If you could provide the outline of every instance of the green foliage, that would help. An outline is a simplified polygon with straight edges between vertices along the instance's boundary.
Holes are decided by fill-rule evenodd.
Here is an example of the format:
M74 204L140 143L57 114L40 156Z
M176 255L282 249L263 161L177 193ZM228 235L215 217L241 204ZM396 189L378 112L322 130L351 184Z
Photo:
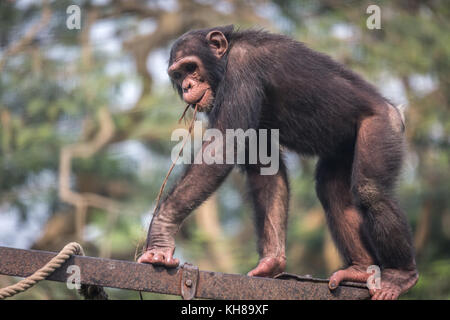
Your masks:
M92 156L72 160L72 190L97 194L121 202L121 212L113 226L109 226L109 213L105 210L89 208L87 218L87 225L101 232L88 243L97 249L107 242L112 246L112 256L133 260L135 249L145 235L144 218L148 218L151 207L170 164L171 132L184 124L176 124L184 108L170 86L165 83L147 87L153 80L146 72L158 69L147 60L145 71L135 63L143 41L129 41L138 38L140 15L129 13L110 19L99 17L97 22L114 30L109 37L93 43L88 49L81 44L82 33L87 24L84 14L82 30L69 30L65 27L66 9L72 2L52 1L52 19L48 27L22 50L7 58L0 75L0 216L4 207L16 209L26 221L33 216L35 205L47 203L49 217L62 211L73 211L73 207L60 201L57 190L60 151L65 146L76 143L92 141L100 129L99 110L106 107L112 116L115 128L113 140ZM286 33L313 48L331 55L381 87L389 80L395 80L404 96L389 97L396 103L406 103L408 154L398 196L410 219L417 243L421 241L417 235L424 234L417 260L421 275L418 285L404 298L409 299L450 299L450 252L450 219L448 191L450 187L450 122L449 118L450 84L450 8L447 1L376 1L381 9L382 30L369 30L366 26L366 9L371 1L352 1L274 0L268 2L276 12L269 23L285 29L273 31ZM314 190L314 159L299 159L291 170L291 202L288 241L288 272L327 277L336 266L327 248L325 220ZM219 191L218 209L225 247L229 250L235 272L245 273L256 265L258 258L252 224L252 214L244 179L234 173ZM0 45L3 49L17 42L33 22L41 17L41 7L38 3L20 8L9 1L1 1L0 6ZM209 253L210 240L193 219L188 219L177 239L177 254L194 263L211 260ZM44 283L17 298L72 299L78 296L60 284ZM222 21L243 26L252 26L264 23L245 3L260 5L259 1L236 2L236 9ZM132 83L141 94L131 105L124 107L120 103L126 83ZM138 299L138 293L108 289L108 295L118 299ZM218 23L211 9L211 15L206 14L193 25L214 25ZM49 187L35 187L42 173L48 173L52 180ZM102 47L116 40L125 49L112 52ZM178 166L169 180L167 191L182 171ZM143 294L146 299L169 298L161 295ZM167 23L158 30L155 38L172 26ZM44 196L28 197L30 190ZM118 71L113 66L126 66ZM90 10L80 1L83 10Z
M407 299L424 299L428 300L437 299L443 299L447 300L450 299L450 259L445 260L437 260L427 264L419 269L420 275L419 280L415 287L403 298Z

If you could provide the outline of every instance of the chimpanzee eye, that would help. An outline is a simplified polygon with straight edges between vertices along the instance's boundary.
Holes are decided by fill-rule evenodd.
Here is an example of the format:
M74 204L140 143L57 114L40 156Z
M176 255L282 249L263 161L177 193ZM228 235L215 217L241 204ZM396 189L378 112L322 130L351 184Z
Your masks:
M181 73L179 72L175 72L172 74L172 78L175 80L179 80L181 77Z
M190 64L187 64L185 68L186 72L191 73L193 73L196 69L196 64L192 63L188 63Z

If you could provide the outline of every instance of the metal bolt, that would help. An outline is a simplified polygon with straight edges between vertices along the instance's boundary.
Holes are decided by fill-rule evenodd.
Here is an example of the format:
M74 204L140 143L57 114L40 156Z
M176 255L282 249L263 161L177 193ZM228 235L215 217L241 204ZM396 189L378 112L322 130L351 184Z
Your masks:
M192 285L192 280L189 279L185 281L185 283L187 287L191 287Z

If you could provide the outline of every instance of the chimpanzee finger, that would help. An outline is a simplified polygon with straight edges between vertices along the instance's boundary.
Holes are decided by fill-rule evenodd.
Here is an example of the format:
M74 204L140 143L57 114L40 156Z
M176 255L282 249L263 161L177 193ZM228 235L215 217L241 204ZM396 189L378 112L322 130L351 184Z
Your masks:
M175 258L171 257L173 256L168 256L166 259L165 266L169 267L170 268L174 268L178 266L179 264L179 260Z
M369 289L369 292L371 296L375 295L380 289Z
M158 265L165 265L165 257L163 253L159 252L158 252L154 254L152 261L153 264Z
M140 263L152 263L152 258L153 260L154 253L150 251L146 251L140 256L137 262Z
M396 296L394 292L390 292L385 296L385 300L395 300L396 298Z
M380 289L379 291L375 292L375 293L371 298L371 300L379 300L379 298L382 292Z
M378 295L377 299L380 300L386 300L386 297L388 293L389 292L383 291L379 294L381 295Z
M333 290L337 288L342 280L344 280L345 276L345 272L344 270L340 270L336 272L330 277L329 284L329 286L328 284L330 290Z

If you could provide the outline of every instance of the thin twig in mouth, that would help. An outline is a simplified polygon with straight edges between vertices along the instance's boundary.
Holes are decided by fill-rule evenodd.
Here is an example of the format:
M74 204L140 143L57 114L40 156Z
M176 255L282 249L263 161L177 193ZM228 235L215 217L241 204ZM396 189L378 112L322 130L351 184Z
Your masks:
M186 113L189 108L189 107L193 106L191 104L187 104L187 105L184 110L181 116L178 121L179 125L180 124L182 119L184 119Z
M159 208L161 204L160 201L165 188L165 186L172 171L182 152L188 139L186 138L183 143L179 152L176 158L172 163L168 171L160 188L159 192L155 201L156 201L156 205L153 212L153 217L155 217L158 213ZM198 109L198 105L188 104L178 122L180 123L181 121L184 117L189 107L192 106L194 109L193 117L189 125L189 135L191 136L194 125L194 121L196 120L196 116ZM145 247L144 246L143 251L144 252L145 251Z
M210 87L208 87L208 89L207 87L201 96L193 105L195 105L199 103L203 98L208 90L210 90Z
M187 105L184 110L181 117L179 118L178 123L181 123L181 120L184 119L186 113L189 108L189 107L196 108L198 103L202 100L208 90L210 90L210 87L207 87L202 95L195 103L191 104L187 104Z
M183 143L179 152L176 158L172 163L161 186L156 200L156 205L153 214L153 216L157 215L159 207L160 207L160 200L166 184L169 177L173 169L181 154L188 139L186 138ZM189 125L189 135L191 135L194 125L194 123L198 109L198 105L195 105L194 114L193 112L193 117ZM189 105L185 108L187 109L190 105Z
M201 96L196 103L196 104L200 102L202 100L206 93L210 88L208 86L208 89L207 87Z

